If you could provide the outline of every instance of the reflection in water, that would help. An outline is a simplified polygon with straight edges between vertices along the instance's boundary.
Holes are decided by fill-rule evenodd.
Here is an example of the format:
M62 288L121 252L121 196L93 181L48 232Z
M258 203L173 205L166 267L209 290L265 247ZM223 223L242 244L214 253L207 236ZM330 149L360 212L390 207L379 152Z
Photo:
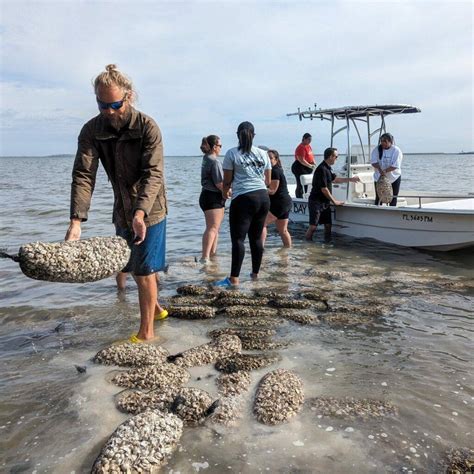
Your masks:
M260 279L254 283L248 279L250 259L244 259L241 290L268 289L299 294L305 290L320 290L326 296L332 312L340 317L339 323L327 322L305 326L286 320L276 328L278 338L292 342L280 351L280 363L252 372L252 384L241 422L236 427L210 426L186 429L180 447L170 461L169 471L193 472L206 466L206 472L364 472L439 471L438 463L448 447L472 446L472 406L474 399L472 339L474 333L472 271L474 257L470 252L428 253L335 235L328 243L320 232L312 243L304 242L304 226L291 226L295 248L282 250L279 235L270 229ZM117 295L114 278L92 284L72 285L39 282L26 279L13 262L0 262L0 316L2 323L0 334L2 370L0 405L2 464L4 471L87 472L108 436L127 417L114 407L114 396L121 390L109 382L111 368L92 364L90 359L98 350L131 333L139 319L135 284L129 279L127 292ZM14 184L19 176L36 176L20 186L42 190L37 202L30 202L19 187L10 186L8 199L2 199L6 215L17 215L17 226L0 226L1 243L12 253L23 243L38 239L50 241L63 239L68 213L68 184L72 162L69 158L37 160L21 159L7 169L0 181ZM230 245L227 218L223 226L218 256L205 266L197 262L204 220L190 203L199 194L199 158L189 158L187 170L188 187L182 187L176 172L184 167L167 167L170 208L168 223L169 271L161 276L163 298L169 298L181 284L207 284L227 274L230 268ZM260 378L276 366L294 371L303 379L307 399L325 397L380 400L396 406L398 415L364 419L323 414L309 404L289 424L273 427L258 425L252 413L251 397ZM228 320L222 317L206 321L183 321L170 318L157 324L158 342L172 354L208 341L207 332L230 325ZM110 223L111 195L104 174L100 177L89 220L84 226L84 237L114 234ZM216 371L212 365L191 369L190 386L199 387L216 396ZM355 325L347 324L347 317L373 308L383 310L383 316ZM41 169L57 169L54 182ZM322 318L326 310L320 308L314 312ZM78 372L75 366L86 366L86 372Z

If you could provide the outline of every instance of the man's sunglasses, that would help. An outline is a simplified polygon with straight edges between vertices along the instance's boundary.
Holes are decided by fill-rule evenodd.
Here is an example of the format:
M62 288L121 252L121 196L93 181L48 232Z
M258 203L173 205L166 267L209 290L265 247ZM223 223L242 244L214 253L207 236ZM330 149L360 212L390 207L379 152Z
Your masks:
M126 96L124 96L122 100L110 103L107 103L102 101L97 98L96 99L100 110L106 110L110 108L114 110L118 110L122 107L125 100L126 100Z

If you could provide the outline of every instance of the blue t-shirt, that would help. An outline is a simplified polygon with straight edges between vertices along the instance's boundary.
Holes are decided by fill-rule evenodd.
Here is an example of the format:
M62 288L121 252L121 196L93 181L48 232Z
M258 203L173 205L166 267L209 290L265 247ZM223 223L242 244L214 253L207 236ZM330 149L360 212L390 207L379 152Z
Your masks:
M228 150L223 161L223 170L233 170L232 195L232 200L240 195L261 189L266 190L265 179L265 170L271 170L271 164L267 152L256 147L252 146L250 153L243 153L236 147Z

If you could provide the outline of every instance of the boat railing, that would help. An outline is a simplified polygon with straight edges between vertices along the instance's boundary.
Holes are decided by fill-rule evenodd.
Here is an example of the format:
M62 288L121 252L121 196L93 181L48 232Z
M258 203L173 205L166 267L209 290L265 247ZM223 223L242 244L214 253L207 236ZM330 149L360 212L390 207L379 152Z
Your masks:
M409 194L405 195L398 195L393 197L399 199L397 198L416 200L418 201L418 208L422 208L422 199L433 199L437 202L440 201L444 201L452 199L474 199L474 195L441 195L443 196L437 195L420 195Z

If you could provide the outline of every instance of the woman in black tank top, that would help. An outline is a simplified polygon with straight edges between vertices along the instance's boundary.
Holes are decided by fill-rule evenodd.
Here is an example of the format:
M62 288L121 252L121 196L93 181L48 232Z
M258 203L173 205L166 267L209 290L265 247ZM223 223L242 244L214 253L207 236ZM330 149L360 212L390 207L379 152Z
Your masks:
M291 236L288 231L288 219L292 204L292 201L287 188L287 183L281 163L278 151L269 149L268 153L272 166L271 182L268 188L270 199L270 210L267 216L264 229L262 233L262 239L264 244L267 236L267 226L273 223L275 223L278 232L285 247L289 248L292 244Z

